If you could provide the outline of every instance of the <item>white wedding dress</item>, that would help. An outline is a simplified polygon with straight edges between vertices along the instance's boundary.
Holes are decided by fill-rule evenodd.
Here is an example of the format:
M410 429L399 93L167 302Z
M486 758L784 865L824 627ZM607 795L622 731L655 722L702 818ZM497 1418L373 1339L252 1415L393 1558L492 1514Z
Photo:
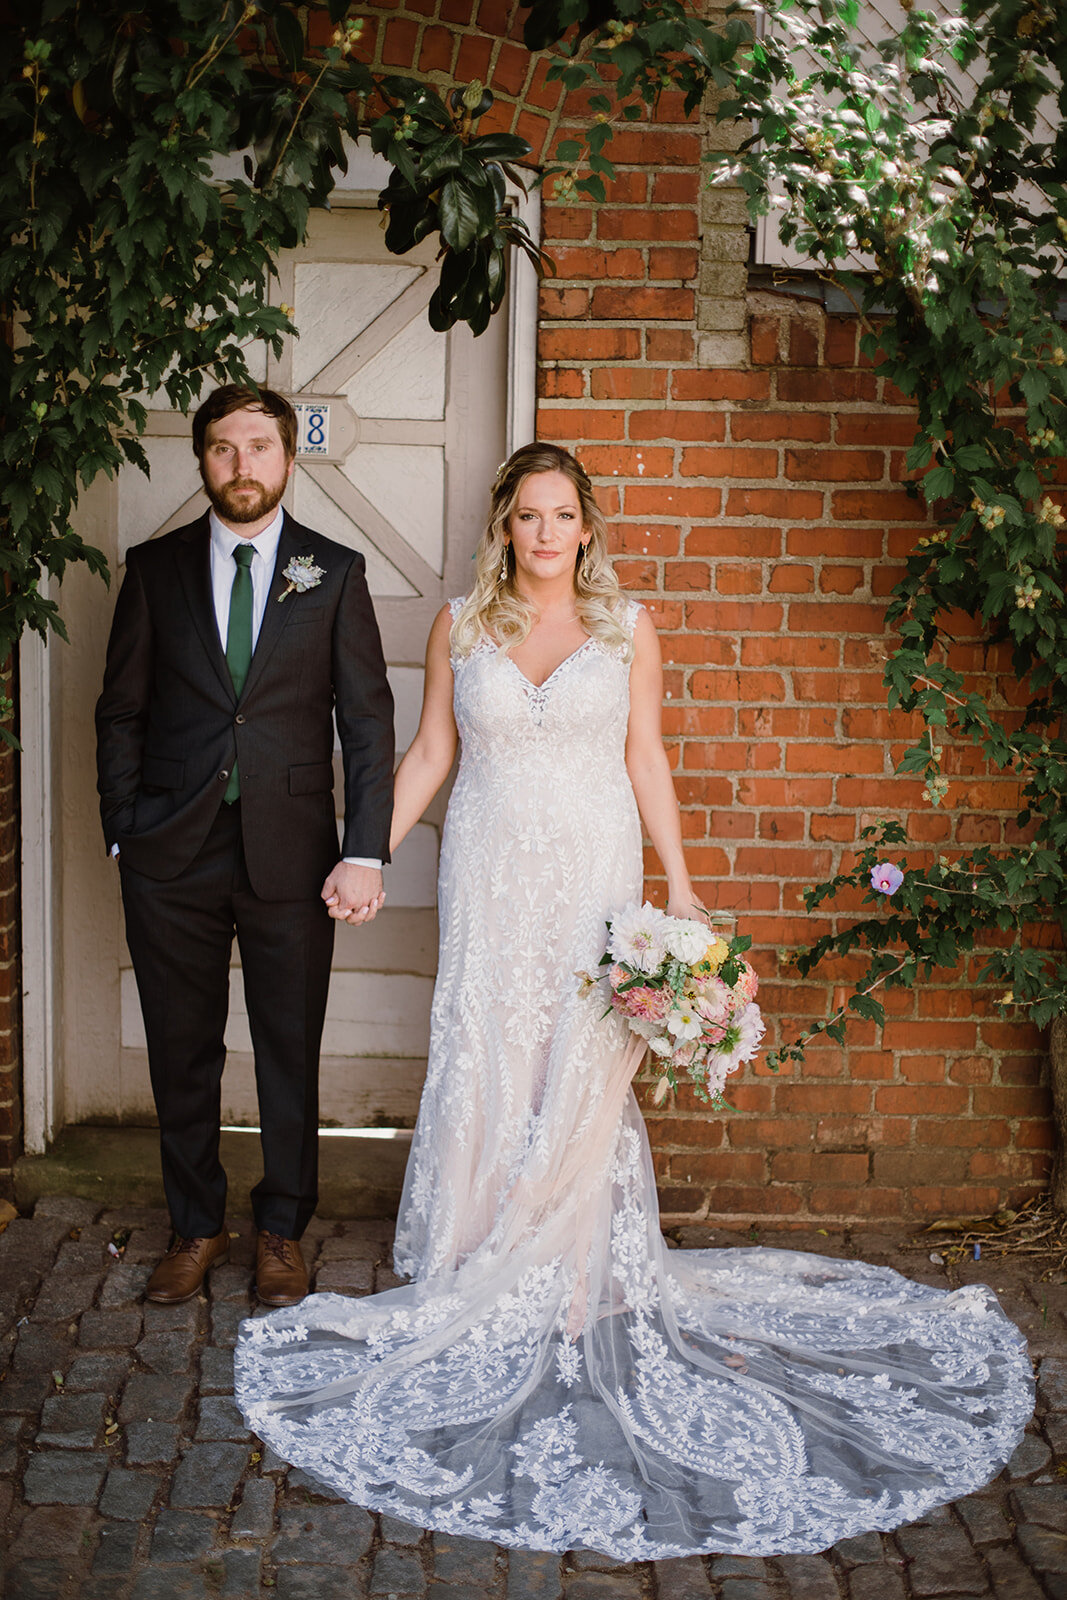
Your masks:
M462 760L445 824L440 871L441 947L427 1079L395 1238L397 1268L415 1282L366 1299L324 1293L244 1324L236 1353L236 1395L251 1428L277 1452L350 1500L423 1526L530 1549L592 1548L626 1562L713 1551L755 1555L821 1550L849 1534L893 1527L983 1485L1010 1457L1032 1410L1032 1377L1023 1339L984 1286L944 1293L875 1266L768 1248L668 1252L661 1239L649 1145L630 1085L641 1047L595 993L581 996L575 970L596 968L608 918L641 895L641 830L624 763L629 667L590 639L537 688L492 645L453 663Z

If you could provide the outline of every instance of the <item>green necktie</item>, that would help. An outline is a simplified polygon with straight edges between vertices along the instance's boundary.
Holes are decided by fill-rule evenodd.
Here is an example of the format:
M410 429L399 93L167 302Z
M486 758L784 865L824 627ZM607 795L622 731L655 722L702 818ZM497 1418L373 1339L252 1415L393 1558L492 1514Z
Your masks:
M235 692L239 699L248 674L252 656L253 588L250 566L255 553L254 547L248 542L237 545L233 552L236 568L231 590L226 647L226 659ZM236 755L224 797L225 803L233 803L240 795L240 783Z

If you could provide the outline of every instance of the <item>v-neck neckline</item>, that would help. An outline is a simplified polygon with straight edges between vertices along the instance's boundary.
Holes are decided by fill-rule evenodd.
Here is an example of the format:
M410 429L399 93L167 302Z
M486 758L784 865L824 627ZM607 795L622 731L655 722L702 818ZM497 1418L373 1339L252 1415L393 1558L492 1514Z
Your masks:
M522 670L508 652L506 658L526 686L535 693L543 691L566 665L580 655L593 640L591 635L587 635L582 644L561 660L553 670L544 678L540 684L534 683Z

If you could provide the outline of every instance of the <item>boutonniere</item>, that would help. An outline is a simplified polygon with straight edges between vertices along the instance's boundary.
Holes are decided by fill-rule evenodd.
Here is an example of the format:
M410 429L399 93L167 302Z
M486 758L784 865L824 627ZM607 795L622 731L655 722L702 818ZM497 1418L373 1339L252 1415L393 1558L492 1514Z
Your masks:
M287 581L287 587L278 598L280 603L292 592L303 593L319 585L325 574L325 570L316 566L311 556L299 556L292 558L284 569L282 575Z

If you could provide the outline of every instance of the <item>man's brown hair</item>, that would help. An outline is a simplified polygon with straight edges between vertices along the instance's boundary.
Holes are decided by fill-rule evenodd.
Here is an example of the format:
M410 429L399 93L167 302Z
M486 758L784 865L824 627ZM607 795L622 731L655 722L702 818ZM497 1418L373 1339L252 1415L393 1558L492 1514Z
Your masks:
M289 401L276 392L264 387L257 390L247 386L229 384L218 388L199 407L194 415L192 425L192 445L198 460L202 462L206 443L206 433L208 426L241 409L259 410L277 421L287 458L291 460L296 454L298 425L295 412Z

